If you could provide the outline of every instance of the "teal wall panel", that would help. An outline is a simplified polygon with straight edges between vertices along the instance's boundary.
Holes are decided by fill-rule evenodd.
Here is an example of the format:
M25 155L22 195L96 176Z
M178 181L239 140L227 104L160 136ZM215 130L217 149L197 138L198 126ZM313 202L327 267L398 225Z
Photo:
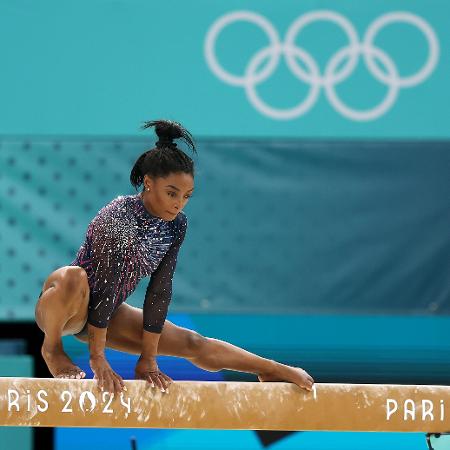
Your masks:
M258 141L200 140L195 195L184 209L190 221L187 236L181 250L174 282L174 300L172 306L174 311L331 313L388 314L449 314L450 286L448 282L450 245L448 205L450 148L447 142L382 142ZM0 274L0 316L5 319L34 318L34 305L45 278L55 269L73 262L89 222L101 207L117 196L135 193L127 179L133 163L142 151L152 145L152 140L75 139L4 140L1 144L0 213L0 239L3 265ZM143 280L129 301L141 307L147 282Z

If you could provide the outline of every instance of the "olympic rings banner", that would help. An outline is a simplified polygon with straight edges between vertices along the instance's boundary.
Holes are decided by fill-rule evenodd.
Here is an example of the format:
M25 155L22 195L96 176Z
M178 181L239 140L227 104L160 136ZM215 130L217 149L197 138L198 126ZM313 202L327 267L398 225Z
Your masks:
M424 82L435 69L439 59L439 43L435 32L428 22L419 16L406 11L394 11L386 13L374 19L367 29L361 41L352 22L343 15L331 10L315 10L297 17L287 31L283 42L277 30L266 17L251 11L234 11L219 18L210 28L205 40L205 57L212 72L221 80L229 85L243 87L248 100L259 113L276 120L292 120L307 114L317 102L322 88L329 103L335 111L351 121L371 121L380 118L390 110L398 98L400 89L414 87ZM247 65L243 76L232 75L219 64L216 46L216 42L220 33L227 27L240 21L247 22L260 28L266 35L269 43L251 57ZM407 23L413 26L424 35L428 46L428 55L421 68L412 75L401 76L396 63L390 55L375 43L376 38L384 28L397 23ZM353 108L340 99L337 93L337 86L352 76L359 61L361 55L370 74L387 88L386 94L379 104L364 111ZM305 98L296 106L289 108L278 108L268 105L258 94L257 87L272 76L280 63L282 55L293 76L308 86L308 92ZM315 56L296 43L298 36L310 25L320 21L330 23L343 31L349 43L338 49L328 61L322 73ZM378 59L386 69L386 74L377 64ZM269 62L262 70L258 70L265 60ZM338 69L339 65L345 61L344 68ZM298 62L303 62L306 71Z
M1 55L3 65L0 81L0 134L72 134L135 135L142 120L157 117L171 117L184 123L197 136L286 137L449 138L450 91L447 86L450 75L449 27L450 3L445 0L316 1L289 2L231 1L225 2L197 1L193 3L176 0L164 2L118 0L114 2L80 0L76 3L49 1L34 3L17 0L12 7L9 2L0 2Z

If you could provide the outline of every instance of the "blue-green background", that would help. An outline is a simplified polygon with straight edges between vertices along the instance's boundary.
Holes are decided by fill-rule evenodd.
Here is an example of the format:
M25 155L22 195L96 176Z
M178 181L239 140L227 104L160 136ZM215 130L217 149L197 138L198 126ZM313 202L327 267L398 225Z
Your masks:
M1 321L33 320L35 300L49 272L72 261L91 219L100 208L117 196L133 193L127 177L136 158L155 143L152 134L138 131L143 120L170 118L182 122L198 141L196 192L186 209L190 224L176 270L170 320L206 335L224 339L262 355L307 368L317 381L448 384L450 344L450 152L449 29L450 5L446 0L374 1L327 0L281 1L81 0L77 2L61 1L0 0L0 317ZM261 115L248 101L243 89L226 84L210 71L204 56L204 38L214 20L235 10L248 10L267 17L282 37L297 16L324 8L342 14L354 24L361 38L376 17L391 11L406 11L423 17L435 31L441 49L437 66L422 84L401 90L392 108L378 119L358 123L335 112L322 91L316 104L304 116L282 122ZM56 434L56 448L92 447L129 448L129 438L136 433L139 449L264 448L255 432L60 429ZM385 449L425 450L422 434L296 433L270 444L270 449ZM394 24L381 31L375 43L390 55L402 77L415 73L428 57L424 36L408 24ZM225 30L216 44L224 68L241 75L252 56L268 42L263 33L252 25L239 23ZM342 99L352 108L365 109L377 105L387 90L370 74L361 60L353 74L335 88ZM256 89L267 103L280 108L293 107L308 91L281 62L273 75ZM322 71L334 53L346 43L343 33L330 23L317 23L307 28L297 42L315 57ZM161 358L161 368L175 379L253 379L233 372L207 373L178 358ZM10 341L0 347L0 375L32 375L33 361ZM31 448L31 433L1 429L1 443L12 442L18 450ZM132 377L135 358L112 351L107 356L122 376ZM74 360L88 371L86 347L68 336L63 343ZM144 280L129 301L140 307L147 284Z
M1 56L0 111L0 132L11 134L52 134L135 135L141 121L156 117L171 117L183 122L196 136L313 137L384 137L447 138L450 132L448 121L450 98L448 83L450 75L450 31L448 25L450 6L446 0L370 1L333 0L277 1L222 1L200 0L192 2L170 0L158 2L144 0L50 1L4 1L0 2L0 52ZM225 84L212 73L205 62L203 48L205 36L212 23L221 16L235 10L249 10L265 16L283 36L292 22L300 15L318 9L330 9L346 16L355 26L360 37L377 17L387 12L404 10L421 16L432 26L438 38L441 51L437 67L424 82L414 87L402 89L392 109L377 120L361 123L346 119L333 110L322 92L316 105L305 115L289 121L276 121L262 115L249 104L242 89ZM426 40L418 30L407 24L392 24L379 34L376 44L390 55L402 76L411 75L423 65L427 56ZM252 55L268 44L265 35L252 24L234 24L219 37L217 51L224 66L234 73L241 74ZM372 76L361 62L354 74L337 87L338 94L352 107L365 109L379 104L387 89ZM312 25L302 33L299 43L315 57L322 69L333 54L346 43L343 32L333 24L320 22ZM305 96L306 86L293 77L283 62L274 74L257 89L263 98L272 105L280 107L293 106Z

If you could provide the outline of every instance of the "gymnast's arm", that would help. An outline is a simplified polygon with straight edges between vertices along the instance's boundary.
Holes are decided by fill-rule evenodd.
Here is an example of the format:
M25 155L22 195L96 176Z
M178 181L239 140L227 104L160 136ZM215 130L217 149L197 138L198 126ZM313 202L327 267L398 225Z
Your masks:
M163 390L167 386L171 379L159 371L156 360L158 345L161 334L167 314L172 295L172 281L177 261L178 253L185 236L187 227L187 218L183 215L180 220L178 232L174 242L166 254L153 274L147 288L143 309L143 345L141 355L136 366L135 374L137 379L144 379Z
M98 389L118 393L122 391L124 385L123 380L111 367L105 357L104 353L106 342L107 327L114 308L114 301L116 290L117 270L123 263L120 252L114 251L117 244L117 237L107 215L92 222L88 231L88 239L90 239L91 259L93 270L93 278L91 282L90 296L88 310L88 340L90 356L90 365L98 382Z

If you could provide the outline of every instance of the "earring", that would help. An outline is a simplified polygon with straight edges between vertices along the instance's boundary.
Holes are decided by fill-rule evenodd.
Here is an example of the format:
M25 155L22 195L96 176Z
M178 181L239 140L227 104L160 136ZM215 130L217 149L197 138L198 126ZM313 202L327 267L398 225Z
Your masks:
M147 188L145 189L148 191L151 189Z

